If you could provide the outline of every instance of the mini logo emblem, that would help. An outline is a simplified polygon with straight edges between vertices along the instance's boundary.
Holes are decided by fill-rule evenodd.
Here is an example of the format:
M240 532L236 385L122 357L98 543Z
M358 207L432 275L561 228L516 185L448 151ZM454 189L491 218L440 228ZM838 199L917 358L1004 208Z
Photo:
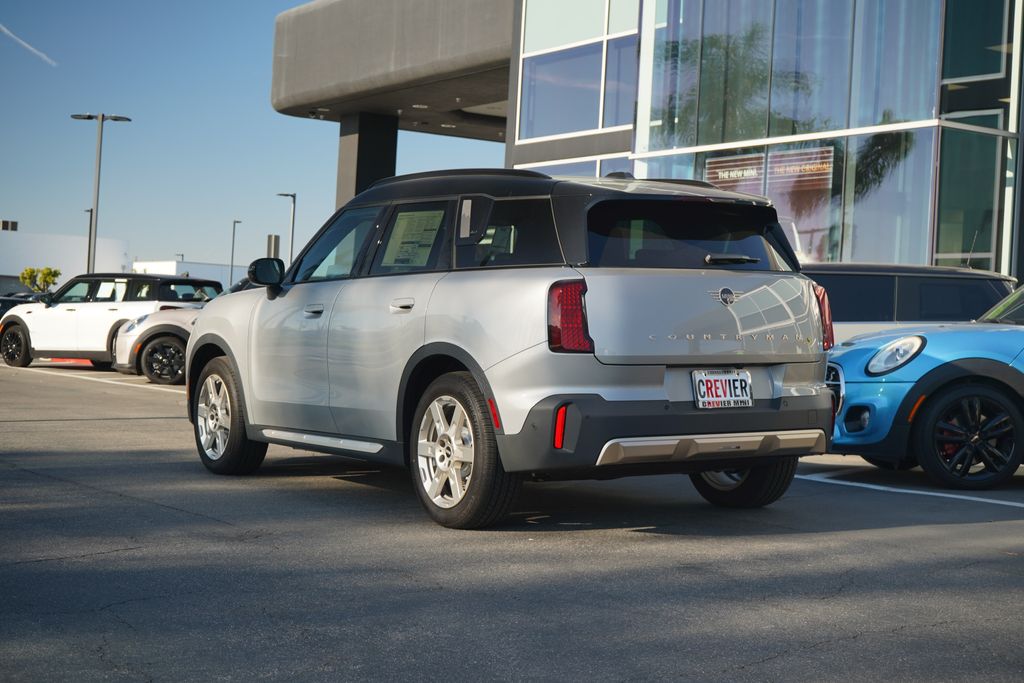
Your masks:
M719 290L709 290L708 292L712 297L714 299L726 306L733 304L744 293L740 291L735 291L729 288L723 288Z

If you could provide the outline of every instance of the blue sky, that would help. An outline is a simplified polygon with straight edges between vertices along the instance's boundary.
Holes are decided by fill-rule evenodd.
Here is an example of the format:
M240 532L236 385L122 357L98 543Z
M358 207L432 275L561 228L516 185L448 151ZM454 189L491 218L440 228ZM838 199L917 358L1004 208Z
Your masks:
M43 0L4 0L0 5L0 24L57 63L54 67L0 31L0 218L18 220L20 230L42 233L86 234L92 197L96 123L70 120L69 114L100 111L132 117L133 122L105 124L99 235L129 240L129 257L170 260L177 251L190 261L228 262L231 220L240 219L235 263L242 264L264 254L267 233L279 233L286 241L290 206L277 192L297 192L296 251L334 210L338 125L276 114L269 103L274 19L280 12L303 3L298 0L53 1ZM502 166L503 144L403 132L399 136L398 173L462 166Z

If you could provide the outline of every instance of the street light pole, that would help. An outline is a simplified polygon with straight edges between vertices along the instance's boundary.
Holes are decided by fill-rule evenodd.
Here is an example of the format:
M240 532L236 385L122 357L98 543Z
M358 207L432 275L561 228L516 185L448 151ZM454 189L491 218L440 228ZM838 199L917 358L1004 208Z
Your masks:
M101 114L96 115L90 114L72 114L71 118L77 120L96 120L98 124L97 129L97 144L95 166L93 202L90 218L90 225L87 252L87 273L95 272L96 248L98 221L98 209L100 186L103 129L105 121L124 122L131 122L130 118L123 116Z
M93 208L88 208L83 211L89 214L89 221L87 231L87 235L92 235L92 229L93 225L92 221L93 213ZM89 268L89 257L87 253L87 272L91 272Z
M234 285L233 274L234 258L235 238L236 226L243 221L239 220L232 220L231 252L229 271L229 281L227 285L229 288Z
M291 199L291 215L289 237L289 253L288 265L290 266L293 260L294 250L294 236L295 218L297 195L294 193L278 193L278 196L287 197Z

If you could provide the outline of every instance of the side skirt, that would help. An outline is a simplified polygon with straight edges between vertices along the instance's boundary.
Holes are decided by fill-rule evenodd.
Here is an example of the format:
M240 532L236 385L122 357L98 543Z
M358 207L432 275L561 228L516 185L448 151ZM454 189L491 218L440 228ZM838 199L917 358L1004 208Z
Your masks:
M323 453L341 455L361 460L392 465L405 466L404 445L399 442L382 440L371 441L364 438L358 438L340 435L305 432L259 425L247 425L247 434L250 439Z

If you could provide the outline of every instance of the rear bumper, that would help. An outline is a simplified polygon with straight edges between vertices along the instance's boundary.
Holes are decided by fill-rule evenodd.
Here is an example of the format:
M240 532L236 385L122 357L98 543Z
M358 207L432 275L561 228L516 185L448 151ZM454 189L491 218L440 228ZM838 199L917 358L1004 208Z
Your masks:
M559 473L584 477L618 476L647 468L692 471L750 466L751 460L828 453L832 423L832 394L823 391L820 395L755 401L754 407L701 411L691 402L645 401L608 401L597 395L565 395L546 398L532 408L522 430L516 435L498 434L496 440L506 472ZM559 407L567 407L563 448L554 448L555 421Z

